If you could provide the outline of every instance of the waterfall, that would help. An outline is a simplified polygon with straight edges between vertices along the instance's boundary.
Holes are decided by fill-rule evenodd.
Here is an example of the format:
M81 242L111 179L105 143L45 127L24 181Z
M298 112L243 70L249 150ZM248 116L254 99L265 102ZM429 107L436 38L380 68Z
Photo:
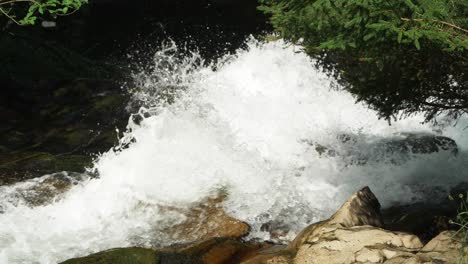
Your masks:
M438 126L422 123L423 117L416 115L389 124L362 104L356 104L353 95L332 87L335 81L314 66L313 61L297 47L280 41L265 43L250 39L247 48L207 66L196 52L178 56L177 47L172 44L164 47L154 55L154 66L148 71L134 75L140 89L134 91L134 101L143 107L129 118L128 129L119 146L100 156L92 168L100 177L82 177L69 190L41 206L30 205L19 192L52 176L0 187L0 263L53 263L115 247L164 245L175 241L164 235L165 228L180 222L184 215L164 212L160 206L189 207L195 203L222 190L228 194L222 206L228 214L250 224L252 228L249 238L268 240L271 234L263 228L273 222L284 230L284 239L290 239L308 224L329 217L348 196L363 186L369 186L384 206L446 197L450 187L468 178L468 143L463 130L468 124L467 119L461 119L456 126ZM448 150L429 153L389 153L375 158L382 144L402 137L406 134L431 134L449 137L458 143L458 155ZM355 163L356 152L368 158Z

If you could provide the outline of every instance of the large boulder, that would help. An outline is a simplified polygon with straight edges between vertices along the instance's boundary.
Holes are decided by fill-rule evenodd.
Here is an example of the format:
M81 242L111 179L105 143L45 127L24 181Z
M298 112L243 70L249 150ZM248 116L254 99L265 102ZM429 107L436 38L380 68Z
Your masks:
M461 235L454 232L443 232L424 246L420 239L411 233L395 232L383 229L383 224L379 202L369 188L365 187L352 196L343 205L332 217L327 220L311 225L302 231L288 246L263 243L246 242L239 239L226 237L222 238L213 238L191 243L174 245L154 251L149 249L138 249L134 248L110 250L82 258L70 260L64 263L71 264L87 263L91 264L122 263L153 263L170 264L189 263L212 264L232 263L253 264L287 264L291 263L302 264L358 264L371 263L404 264L408 263L419 264L427 263L440 264L467 263L468 249L463 248ZM205 211L216 210L212 208L223 199L214 197L199 209L194 209L194 217L199 218ZM192 229L188 223L186 227L182 225L176 227L195 235L198 228ZM202 231L200 237L219 232L219 235L232 233L217 231ZM201 224L196 222L195 226Z
M380 204L375 196L367 186L350 197L330 219L310 225L301 232L299 234L289 246L290 249L297 249L309 239L309 237L313 237L322 232L322 228L326 228L327 226L348 227L367 225L378 227L383 227L383 221L380 212Z
M444 232L432 240L424 248L420 239L412 234L400 232L394 232L382 229L383 223L379 205L377 199L367 187L354 194L330 219L309 226L289 245L288 249L296 253L293 262L298 264L313 263L343 264L348 263L400 263L455 263L460 257L461 243L456 241L455 234L450 232Z
M187 263L200 264L212 264L235 263L239 263L253 253L265 247L265 244L257 244L245 243L238 240L226 238L215 238L188 245L182 246L163 248L156 250L136 247L128 248L117 248L104 251L84 257L70 259L60 264L183 264Z

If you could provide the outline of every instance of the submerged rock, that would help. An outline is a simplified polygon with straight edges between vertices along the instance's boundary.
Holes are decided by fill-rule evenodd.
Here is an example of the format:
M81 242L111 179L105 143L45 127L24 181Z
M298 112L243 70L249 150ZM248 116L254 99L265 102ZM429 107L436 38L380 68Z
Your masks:
M453 156L458 154L458 147L456 143L453 139L447 137L424 133L402 133L389 138L366 138L361 136L348 134L342 134L337 136L337 145L333 146L323 145L319 143L310 141L305 142L314 147L315 151L321 156L328 157L338 157L345 160L349 164L355 164L362 165L371 162L384 162L388 161L395 164L401 164L407 161L410 155L429 154L433 153L444 152Z
M60 200L67 191L71 189L74 185L78 185L91 177L92 175L77 173L60 172L27 181L19 183L6 187L7 188L0 186L0 213L2 213L3 202L6 202L11 205L15 206L19 204L23 204L31 207L45 205Z
M0 185L12 184L16 182L49 174L64 171L82 173L84 173L86 167L90 167L92 163L92 157L84 155L76 155L72 154L60 155L56 155L45 152L22 151L24 152L5 153L6 156L0 155Z

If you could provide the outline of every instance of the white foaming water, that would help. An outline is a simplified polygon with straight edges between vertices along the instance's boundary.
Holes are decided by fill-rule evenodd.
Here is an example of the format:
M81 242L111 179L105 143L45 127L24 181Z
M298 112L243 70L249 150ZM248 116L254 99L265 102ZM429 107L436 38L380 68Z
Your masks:
M364 186L370 186L384 206L396 203L407 203L423 199L439 188L443 196L448 187L467 179L467 156L464 151L468 145L464 138L463 119L458 126L448 128L442 134L457 139L461 151L456 157L448 152L405 156L405 162L395 163L383 159L357 164L337 155L320 155L316 150L317 144L338 151L344 147L339 135L352 135L360 140L352 147L365 154L372 143L391 138L397 133L431 133L435 128L421 123L422 117L416 116L396 122L391 127L385 120L379 120L374 112L355 102L350 94L330 89L331 80L313 66L309 58L296 47L286 45L281 41L263 44L251 40L247 51L240 51L234 56L227 57L214 67L197 66L199 59L195 54L179 61L164 51L156 54L155 69L152 73L138 75L142 88L135 96L149 107L139 111L146 116L138 125L130 120L129 131L122 140L122 145L132 141L126 148L106 153L94 164L100 178L83 180L55 201L45 205L32 207L15 195L16 191L31 183L20 183L14 186L0 187L3 200L0 205L3 211L0 215L0 263L52 263L110 248L134 245L151 246L176 242L164 235L164 228L183 221L184 215L168 214L159 209L158 204L186 208L223 188L229 195L223 205L227 213L252 225L251 238L270 239L264 226L273 226L284 231L283 239L290 239L307 224L329 217L349 195ZM157 94L168 87L174 87L176 100L171 104L162 104Z

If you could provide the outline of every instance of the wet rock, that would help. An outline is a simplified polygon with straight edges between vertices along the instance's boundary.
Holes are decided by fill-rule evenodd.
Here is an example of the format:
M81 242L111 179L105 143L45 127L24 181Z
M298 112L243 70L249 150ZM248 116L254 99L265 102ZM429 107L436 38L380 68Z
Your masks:
M465 263L463 258L460 254L463 250L468 256L468 249L462 247L463 239L460 234L453 232L443 232L424 246L417 236L401 232L394 232L382 229L383 225L379 202L367 186L349 198L343 205L330 219L311 225L298 235L296 239L287 246L264 243L245 242L238 239L223 237L217 237L187 244L177 244L154 251L145 249L137 249L141 259L149 262L130 262L131 263L152 263L171 264L188 263L211 264L232 263L255 264L285 264L294 263L298 264L313 263L342 264L379 263L394 264L413 263L417 264L430 263ZM74 262L64 262L69 264L80 263L129 263L129 262L115 262L116 256L122 256L123 261L136 258L135 248L104 251L84 258L69 260ZM213 210L207 209L221 202L223 198L211 198L205 205L193 210L195 215L200 216L200 212ZM185 229L180 224L178 228Z
M63 262L60 264L154 264L158 263L158 255L155 250L142 248L133 247L131 248L120 248L112 249L101 252L84 257L71 259Z
M351 164L363 165L370 161L377 162L388 161L395 164L401 164L407 161L411 154L428 154L440 152L445 152L451 155L457 155L458 151L458 147L456 143L453 139L447 137L430 134L420 133L402 133L389 138L365 138L361 136L346 134L341 134L337 136L337 142L338 146L333 147L324 145L317 142L306 141L309 145L313 146L315 150L320 156L329 157L339 157Z
M263 244L251 244L228 238L216 238L178 248L163 248L156 250L136 247L111 249L84 257L71 259L61 263L64 264L157 264L184 264L188 263L201 264L212 264L235 263L239 263L253 252L257 251L263 247Z
M79 184L85 180L90 178L90 175L85 174L61 172L33 179L27 182L19 183L9 186L9 190L4 192L0 192L0 200L5 201L9 201L13 204L19 204L19 203L30 206L38 206L47 204L61 199L63 194L75 185ZM0 191L2 191L2 187L0 187ZM0 212L1 210L1 204L0 206Z
M14 154L9 152L10 155L4 156L0 159L0 184L11 184L19 181L42 176L48 174L64 171L75 172L81 173L85 172L85 168L91 166L92 159L90 156L80 155L55 155L45 152L35 152L25 151Z
M240 263L242 259L249 258L247 257L265 246L262 244L256 244L241 242L241 241L228 238L214 238L177 251L180 254L188 255L192 261L187 263L219 264L226 263Z
M187 218L180 224L173 226L167 231L174 240L183 241L195 241L204 240L217 237L234 238L241 238L247 235L250 231L250 227L249 225L226 214L223 209L221 204L225 197L221 196L214 198L210 198L201 203L194 206L187 211L181 211L180 209L172 208L166 208L163 210L177 210L182 212Z
M292 263L293 257L294 259L295 251L287 250L285 245L275 245L258 251L251 257L241 262L243 264L287 264Z

